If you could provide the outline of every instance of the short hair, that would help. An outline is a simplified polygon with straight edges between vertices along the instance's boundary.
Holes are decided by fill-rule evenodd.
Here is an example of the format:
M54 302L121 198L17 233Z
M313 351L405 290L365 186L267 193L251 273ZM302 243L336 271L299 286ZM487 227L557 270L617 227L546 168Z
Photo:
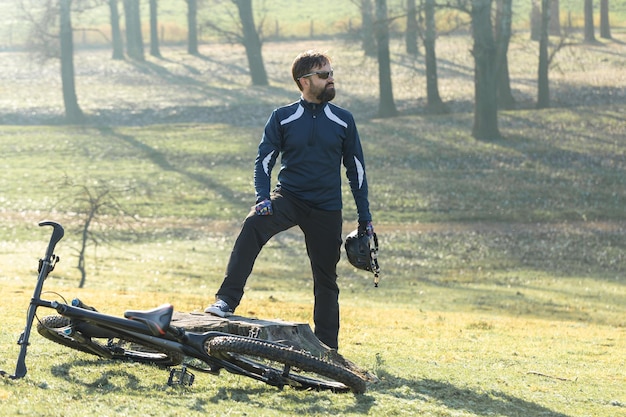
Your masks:
M313 69L322 67L331 62L330 57L326 54L318 51L308 50L298 55L294 60L292 66L292 76L298 87L302 91L302 87L299 80L302 76L312 72Z

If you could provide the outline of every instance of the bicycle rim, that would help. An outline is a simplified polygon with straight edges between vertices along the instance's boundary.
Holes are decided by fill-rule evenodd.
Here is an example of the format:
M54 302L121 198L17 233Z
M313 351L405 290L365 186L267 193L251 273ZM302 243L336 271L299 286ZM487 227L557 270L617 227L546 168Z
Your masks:
M351 391L359 394L366 391L366 382L352 371L340 365L329 362L305 352L294 350L290 347L266 341L234 336L220 336L208 341L207 348L209 353L238 366L247 371L260 376L267 383L280 386L287 385L297 389L329 390L335 392L346 392Z
M177 352L172 352L145 345L127 338L91 335L76 331L72 326L71 320L66 317L56 315L41 318L37 325L37 330L40 335L54 342L79 351L105 358L119 360L127 360L142 363L150 363L165 367L176 365L182 362L183 356Z

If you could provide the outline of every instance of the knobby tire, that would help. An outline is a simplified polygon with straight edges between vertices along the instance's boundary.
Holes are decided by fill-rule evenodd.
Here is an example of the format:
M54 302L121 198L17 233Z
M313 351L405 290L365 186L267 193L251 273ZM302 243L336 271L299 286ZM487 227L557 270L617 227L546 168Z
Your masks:
M55 315L41 318L37 324L37 332L47 339L75 350L106 358L118 360L127 360L142 363L150 363L165 367L177 365L182 362L183 356L176 352L171 352L143 345L138 342L119 337L105 337L82 334L84 341L62 332L72 325L71 320L66 317Z
M234 336L220 336L210 340L207 347L210 354L231 362L251 372L270 374L275 378L282 379L286 385L301 389L330 390L336 392L345 392L350 391L360 394L366 391L366 381L347 368L312 355L306 352L295 350L290 347L266 341ZM267 360L274 363L269 365L261 359ZM283 364L281 368L277 368L277 364Z

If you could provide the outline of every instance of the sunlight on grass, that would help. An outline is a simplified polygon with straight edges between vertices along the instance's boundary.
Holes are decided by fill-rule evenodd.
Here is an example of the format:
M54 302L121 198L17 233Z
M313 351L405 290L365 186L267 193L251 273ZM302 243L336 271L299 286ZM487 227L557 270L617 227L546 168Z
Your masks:
M381 284L375 289L372 274L352 268L344 257L338 265L342 317L339 352L348 359L374 373L380 380L359 396L275 389L241 377L200 375L192 388L167 388L167 372L154 367L101 360L53 344L33 333L27 359L29 374L21 381L0 378L0 415L138 415L273 415L572 416L614 417L625 409L626 249L626 156L623 94L623 43L616 41L597 46L576 45L555 56L552 94L561 107L534 111L536 53L522 33L511 43L511 76L520 109L498 114L503 139L481 142L471 138L473 79L469 38L459 35L438 38L441 92L453 113L435 117L424 112L423 58L407 57L398 38L391 47L394 93L402 116L391 119L376 118L377 64L347 40L325 39L265 43L264 52L271 85L250 89L244 49L239 45L205 44L199 56L190 56L181 48L168 46L165 59L149 59L145 64L109 60L108 51L79 51L76 55L80 103L96 123L84 126L50 126L62 107L56 66L31 67L22 54L12 54L19 76L6 73L5 113L25 113L21 126L0 125L3 149L0 159L0 284L3 290L0 369L12 372L40 259L50 233L36 223L48 218L64 224L66 235L55 251L62 259L44 285L47 299L79 297L104 312L120 316L127 309L148 309L170 301L179 312L201 312L214 298L240 223L254 201L252 167L263 126L273 107L299 98L289 74L291 59L305 48L316 47L332 54L337 77L338 103L354 112L365 151L373 217L380 244ZM247 316L312 324L313 285L303 237L297 228L273 238L260 255L237 313ZM77 251L81 237L80 186L108 186L123 209L105 210L92 226L107 240L87 248L85 288L78 289ZM357 226L352 196L344 180L344 235ZM348 24L343 17L315 28ZM617 94L596 105L609 91ZM297 30L309 29L308 22L300 22ZM41 125L26 126L31 118Z

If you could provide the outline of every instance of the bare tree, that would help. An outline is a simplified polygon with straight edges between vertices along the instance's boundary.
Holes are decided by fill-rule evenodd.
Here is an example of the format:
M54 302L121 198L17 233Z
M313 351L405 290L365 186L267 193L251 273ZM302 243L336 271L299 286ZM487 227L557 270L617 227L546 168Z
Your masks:
M79 247L75 248L78 260L77 267L81 274L79 288L84 288L87 276L86 262L87 258L87 250L91 245L97 249L99 245L105 243L112 246L113 241L106 230L114 230L117 225L124 223L132 228L132 225L124 220L136 220L128 212L119 201L118 196L133 191L127 187L113 188L104 181L98 180L87 180L82 184L77 183L66 177L60 188L68 191L62 194L56 205L63 205L75 214L79 222L74 232L80 236Z
M195 55L199 54L198 43L198 36L197 17L198 7L197 0L185 0L187 3L187 23L188 29L187 50L189 54Z
M497 51L494 38L491 18L492 0L471 0L471 21L473 40L472 54L474 58L475 98L474 125L471 133L475 138L485 140L496 139L500 137L497 112L497 85L496 60Z
M551 36L561 36L560 15L560 0L551 0L550 5L550 17L548 31Z
M375 0L376 8L376 14L375 31L377 43L377 50L379 73L379 117L388 117L395 116L397 112L393 96L391 72L389 44L389 30L388 26L389 22L387 15L387 5L386 0Z
M496 59L496 71L498 79L498 104L500 108L507 109L511 109L515 107L515 100L511 92L508 59L508 50L511 36L512 18L513 14L512 9L512 0L497 0L496 5L496 15L495 19L496 25L495 36L497 48Z
M405 46L407 54L415 56L419 54L418 42L419 32L419 28L417 18L418 13L416 5L416 0L408 0L407 3L406 26L405 39Z
M530 39L533 41L539 41L541 34L541 9L540 0L531 0L530 23Z
M44 62L50 59L59 59L63 101L66 121L70 123L80 123L84 121L84 115L79 105L76 90L74 64L74 49L72 15L93 6L93 4L80 2L76 5L70 0L51 1L43 3L37 0L20 0L19 5L24 19L29 25L29 45L35 53L34 55Z
M143 38L141 30L141 24L139 0L124 0L124 8L126 28L126 35L127 53L130 58L139 61L145 61L143 42Z
M609 19L609 0L600 0L600 37L606 39L612 39Z
M119 17L118 0L109 0L110 20L111 29L112 37L112 59L117 60L124 60L123 44L120 27L119 21Z
M243 45L245 49L253 85L268 85L268 80L262 56L262 44L260 30L255 25L254 17L251 0L230 0L236 6L238 14L238 21L234 14L230 14L234 21L239 25L237 30L229 31L218 24L211 21L204 22L206 26L212 29L233 43L239 43Z
M585 42L596 42L594 31L593 8L593 0L584 0L584 38Z
M424 38L423 40L425 52L426 79L427 95L427 105L430 113L446 113L449 111L447 107L443 102L440 96L438 86L438 77L436 51L435 45L437 34L435 16L435 0L425 0L424 8L425 24Z
M156 57L160 58L161 56L159 45L158 26L158 0L150 0L149 4L150 14L150 55Z
M251 75L253 85L261 86L262 85L268 85L268 80L266 71L264 65L262 54L262 44L254 22L254 18L251 0L232 0L237 6L242 27L242 32L243 36L242 41L245 48Z
M542 14L541 25L541 33L539 45L538 87L538 92L537 109L545 108L549 107L550 103L548 72L549 67L548 48L548 26L550 19L550 0L541 0L541 10Z
M362 46L365 56L373 57L377 56L377 52L376 39L374 29L374 20L372 0L355 0L360 3L359 7L361 14L362 21L361 30L361 36Z
M83 113L78 104L75 85L74 63L73 58L74 54L73 49L73 32L71 18L71 6L72 0L60 0L60 42L62 87L65 111L66 120L71 123L79 123L83 121L84 117Z
M542 20L542 9L541 0L531 0L531 40L536 41L540 41ZM550 19L548 29L548 34L554 36L561 36L560 13L560 0L551 0L550 5Z

